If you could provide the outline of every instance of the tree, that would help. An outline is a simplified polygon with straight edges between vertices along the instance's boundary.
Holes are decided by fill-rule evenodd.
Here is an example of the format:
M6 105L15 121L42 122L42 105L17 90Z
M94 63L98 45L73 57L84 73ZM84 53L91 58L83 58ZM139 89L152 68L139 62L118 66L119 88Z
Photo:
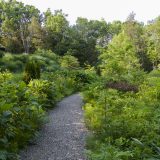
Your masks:
M76 26L75 24L72 28L74 34L73 34L74 40L72 44L70 45L73 47L71 47L75 52L74 51L74 56L77 57L82 65L85 63L92 65L96 65L97 63L99 51L96 49L96 45L104 45L104 41L108 44L109 31L108 24L103 20L100 21L96 20L89 20L85 18L81 18L79 17L76 22ZM107 41L107 42L105 41L106 39Z
M147 53L149 57L153 64L153 68L157 68L160 62L160 44L159 46L160 42L160 17L159 17L155 19L152 23L147 26L146 25L146 30L147 46L148 51Z
M144 26L143 24L136 21L135 18L135 13L132 12L128 17L126 21L123 25L123 29L126 34L130 40L130 42L134 45L136 54L142 67L145 71L151 71L152 69L152 65L148 57L147 52L147 45L145 35Z
M48 11L44 13L45 16L44 21L44 25L46 32L47 43L46 45L47 49L52 49L50 50L55 51L56 46L60 43L63 38L65 31L68 29L69 25L69 24L66 18L67 15L63 14L62 10L57 10L53 15L50 10L46 10Z
M139 61L136 55L136 50L134 46L131 42L127 35L123 32L115 36L110 43L108 47L108 49L104 50L104 51L100 56L100 58L102 62L101 67L102 75L105 77L110 79L110 78L115 81L119 81L120 80L133 82L135 80L136 72L140 71L140 66Z
M107 47L109 43L115 35L117 35L121 32L122 28L122 23L119 21L113 21L112 23L108 23L108 24L103 20L102 19L100 26L98 26L102 28L102 29L100 33L102 33L98 36L97 43L97 48L101 49L106 48L107 48Z
M6 17L5 22L4 20L1 26L2 33L1 36L2 36L1 39L1 43L5 46L6 50L6 51L14 53L19 53L23 52L23 49L22 44L20 40L20 35L15 31L14 22L14 21L7 18Z
M17 41L18 40L17 44L20 43L23 47L24 52L28 53L30 52L31 42L31 38L28 29L29 24L31 23L32 17L36 17L36 18L40 19L40 11L33 6L28 5L24 5L22 2L18 2L15 0L11 0L13 1L6 1L8 2L2 1L1 0L0 5L1 15L0 17L1 21L1 28L3 35L3 39L7 41L3 43L6 45L8 44L14 44L13 42ZM8 49L10 50L10 45L8 45L7 48ZM16 46L12 47L15 48L16 48Z
M36 17L32 17L31 23L28 25L28 28L31 39L32 50L39 49L44 49L45 47L45 42L46 36L45 31L42 27L41 24Z

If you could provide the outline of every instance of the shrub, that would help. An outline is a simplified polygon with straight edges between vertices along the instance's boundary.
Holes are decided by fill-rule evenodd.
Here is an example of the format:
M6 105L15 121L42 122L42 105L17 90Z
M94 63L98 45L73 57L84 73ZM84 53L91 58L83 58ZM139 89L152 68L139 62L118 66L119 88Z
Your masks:
M59 56L58 56L54 53L51 51L46 50L42 50L38 49L30 58L32 60L39 63L40 66L43 71L48 71L52 72L51 71L53 72L60 68L59 59L60 59Z
M24 64L20 61L16 60L18 61L12 61L9 63L7 63L5 64L5 68L12 72L22 71L23 66Z
M126 82L121 81L117 82L116 81L114 82L108 82L106 85L106 87L119 90L120 91L129 92L127 91L138 92L138 87L136 85L132 85Z
M105 147L101 147L95 146L93 150L93 148L89 148L89 154L91 159L104 159L102 158L110 154L107 148L109 146L116 149L116 153L119 155L122 153L131 153L129 157L123 156L118 158L123 160L156 159L160 159L159 152L160 141L160 137L159 133L160 131L159 122L160 108L159 110L160 102L160 77L159 71L154 71L149 74L144 83L140 85L138 93L130 92L123 92L118 88L114 87L108 88L101 83L96 82L95 85L91 84L88 88L89 90L84 92L85 99L86 103L84 107L85 111L85 120L87 125L89 129L93 130L98 142L101 146L105 145ZM115 155L109 158L114 160ZM97 145L97 143L94 144Z
M0 58L2 58L4 56L4 52L2 51L0 51Z
M61 62L61 66L64 68L71 69L75 69L79 68L79 64L78 59L73 56L69 55L66 55L62 57Z
M0 61L0 66L2 70L6 70L6 69L12 72L22 72L24 68L25 64L26 63L28 59L28 55L23 55L25 54L19 55L14 55L7 53L5 53L5 54Z
M53 107L54 101L55 103L55 98L54 93L55 95L54 83L52 82L50 82L46 80L32 80L28 85L29 88L28 89L26 93L28 96L29 97L30 95L30 98L35 100L44 108L48 108Z
M42 78L51 82L55 82L53 83L56 95L55 93L54 98L57 102L58 101L65 96L67 96L71 94L76 91L75 87L77 84L75 82L74 77L72 73L73 72L70 72L66 70L57 70L56 72L52 73L45 73Z
M39 64L33 61L30 61L26 64L25 69L24 76L24 80L27 84L31 81L29 80L35 79L39 79L40 77L40 68Z
M19 150L29 142L36 135L39 128L44 121L45 115L45 110L50 107L54 106L55 102L59 101L65 96L69 95L76 91L75 87L79 82L75 80L75 72L72 70L64 69L59 66L59 59L54 59L55 55L51 52L47 53L43 52L44 53L38 53L35 55L18 55L6 54L0 61L0 63L3 67L3 71L6 68L16 72L21 70L26 62L25 61L25 56L28 61L25 67L24 75L20 74L21 73L12 74L8 72L0 72L0 130L0 159L5 160L17 160L18 156L17 154ZM40 65L44 66L43 73L40 80ZM50 70L53 72L46 72Z
M26 92L28 89L26 85L23 81L14 81L13 76L11 73L5 72L4 73L0 73L0 84L1 82L0 88L1 92L0 93L0 159L5 160L11 159L13 160L17 158L16 154L20 148L21 148L28 143L30 139L36 135L36 130L39 128L42 123L44 119L45 114L40 105L36 100L37 99L31 99L30 95L27 95Z
M93 82L95 77L94 78L91 74L87 73L83 72L85 71L80 70L78 71L74 71L73 74L75 78L75 82L78 84L75 86L77 90L83 90L87 84L89 84Z
M58 61L59 57L59 56L54 53L50 50L37 49L39 50L35 51L34 55L36 55L47 58L48 59L55 61Z
M29 56L26 54L17 54L19 55L14 55L14 61L20 61L24 64L27 63Z

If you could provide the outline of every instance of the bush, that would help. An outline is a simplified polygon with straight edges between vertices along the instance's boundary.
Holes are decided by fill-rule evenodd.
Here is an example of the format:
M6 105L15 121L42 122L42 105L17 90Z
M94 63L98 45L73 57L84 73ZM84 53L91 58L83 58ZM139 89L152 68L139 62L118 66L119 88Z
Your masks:
M0 96L0 159L5 160L17 160L18 158L17 153L18 151L35 137L39 128L44 121L45 115L45 110L52 107L58 101L65 96L71 94L76 90L74 89L75 83L74 79L69 72L65 71L58 71L55 73L46 73L42 76L43 80L42 79L38 80L36 79L32 80L27 84L20 80L21 76L20 74L15 75L8 72L0 72L0 91L1 89Z
M77 70L79 71L74 71L73 73L75 78L75 82L78 84L75 86L77 90L82 90L86 87L85 86L95 81L96 77L97 76L93 76L93 74L87 73L82 70Z
M28 59L28 55L23 55L25 54L19 55L14 55L7 53L5 53L5 54L0 61L0 65L1 69L5 71L6 69L12 72L22 72L24 69L25 63L26 63Z
M71 94L76 91L75 85L76 87L76 81L75 83L74 77L72 73L72 72L65 70L57 70L56 72L52 73L45 73L42 78L49 81L49 82L53 82L54 88L56 95L55 93L54 98L57 102L58 101L64 97L65 96L67 96Z
M42 50L38 49L30 58L32 60L38 62L40 66L43 71L48 71L52 72L51 71L53 72L60 68L59 59L60 59L59 56L58 56L54 53L51 51Z
M2 58L4 56L4 52L2 51L0 51L0 58Z
M66 55L62 57L61 62L61 67L69 69L75 69L79 68L79 64L78 59L73 56L69 55Z
M19 55L14 55L14 61L19 61L24 64L27 63L29 56L26 54L17 54Z
M59 56L54 53L50 50L46 50L38 49L39 50L35 51L34 55L36 55L47 58L48 59L55 61L58 61L59 57Z
M160 77L159 71L152 71L148 76L144 83L139 87L139 91L136 93L129 91L123 92L115 89L107 88L101 83L97 84L98 82L89 86L87 91L84 92L85 99L86 103L84 107L85 111L85 120L87 125L89 129L93 130L97 140L100 145L105 147L94 146L94 149L89 147L89 154L91 159L104 159L101 157L106 157L110 154L107 148L115 148L116 154L120 155L123 153L129 153L128 157L126 156L121 156L118 158L123 160L156 159L160 159L159 153L160 139L160 131L159 122L160 108L159 110L160 102ZM110 159L115 159L115 155L111 155ZM95 141L94 145L98 145Z
M20 74L21 73L12 74L8 72L0 72L0 111L0 160L17 160L18 156L17 154L20 149L33 139L32 138L36 135L39 128L44 121L45 115L45 110L54 106L55 102L59 101L65 96L69 95L76 91L75 87L79 82L75 82L75 73L73 70L63 69L59 66L59 57L57 60L54 54L52 56L52 52L45 52L41 53L37 53L37 55L15 55L7 54L0 60L3 70L7 68L11 70L16 72L21 70L26 62L24 61L25 56L28 61L25 67L25 71L24 75ZM40 79L40 65L44 67L43 73ZM36 63L40 61L40 64ZM53 72L47 72L48 70ZM25 80L25 84L23 80Z
M7 72L3 72L5 73L0 73L0 84L1 82L0 88L1 92L0 93L0 159L5 160L11 159L13 160L17 158L16 154L20 148L21 148L28 143L30 139L34 137L36 135L36 131L40 126L40 124L42 124L45 114L40 105L36 100L31 99L30 95L26 94L28 89L27 88L26 84L22 81L18 81L14 82L13 75Z
M33 79L39 79L40 77L40 68L39 64L33 61L30 61L26 64L25 69L24 76L24 80L27 84Z
M18 61L12 61L9 63L5 65L5 68L12 72L22 71L23 66L24 64L20 61L16 60Z
M54 93L55 95L54 83L52 82L50 82L46 80L32 80L28 85L29 88L28 89L26 93L28 96L29 98L29 96L33 99L37 101L43 108L48 108L53 107L54 101L55 103L55 98Z

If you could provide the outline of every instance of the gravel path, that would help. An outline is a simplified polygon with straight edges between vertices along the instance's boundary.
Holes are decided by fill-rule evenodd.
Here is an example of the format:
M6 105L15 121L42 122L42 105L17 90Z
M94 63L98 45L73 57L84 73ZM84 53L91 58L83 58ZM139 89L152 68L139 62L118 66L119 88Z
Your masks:
M50 121L44 127L40 133L40 137L36 140L36 144L28 147L23 151L20 153L21 160L86 160L84 153L85 143L85 139L87 132L83 122L83 113L81 108L83 104L81 96L79 94L76 94L64 99L59 103L58 103L56 108L49 112L49 117Z

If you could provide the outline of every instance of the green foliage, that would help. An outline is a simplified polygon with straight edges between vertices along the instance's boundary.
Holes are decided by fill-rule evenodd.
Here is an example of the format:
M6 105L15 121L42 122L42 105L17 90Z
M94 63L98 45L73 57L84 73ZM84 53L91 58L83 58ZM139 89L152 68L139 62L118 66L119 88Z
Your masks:
M22 72L24 68L25 64L28 60L28 56L24 54L18 55L13 55L9 53L5 53L4 55L0 60L0 66L1 70L5 71L6 69L12 72Z
M9 159L16 159L16 154L19 148L20 148L28 143L30 139L36 135L36 131L40 126L40 124L42 124L44 117L45 114L40 105L33 100L30 99L30 95L27 95L26 93L28 89L26 85L23 81L15 81L14 82L13 75L7 72L6 73L4 72L5 73L0 73L0 83L1 81L0 90L1 90L0 97L0 151L0 159L4 160Z
M112 159L127 160L144 159L142 160L151 159L159 159L159 143L160 139L159 132L160 130L158 117L160 113L159 107L160 103L159 92L160 88L159 69L155 70L148 74L145 73L141 68L142 63L138 53L141 46L137 42L139 43L141 38L136 39L139 34L137 28L133 25L137 25L134 20L124 24L128 27L118 35L113 38L107 48L99 49L102 53L100 56L102 78L88 86L84 92L84 99L86 103L84 107L86 124L89 129L93 131L93 136L95 137L92 144L88 144L88 155L90 160L99 159L103 160ZM136 88L137 86L136 93L131 90L124 90L128 84ZM121 85L121 89L112 85Z
M46 24L45 24L47 29L53 32L54 33L63 33L64 31L68 26L68 21L66 19L66 15L63 14L61 10L59 11L55 11L55 14L54 15L50 14L51 15L46 16Z
M30 60L32 60L36 62L40 65L41 71L43 72L47 71L48 72L53 72L60 69L60 57L54 53L50 50L45 50L40 49L36 50L34 54L29 56Z
M29 53L31 44L32 34L29 29L29 24L31 23L32 19L32 17L37 17L35 18L40 19L40 11L33 6L29 5L24 5L24 3L16 1L1 1L0 4L1 11L0 18L2 22L1 26L2 36L2 44L6 47L7 51L9 51L15 53L20 53L24 51L24 52Z
M23 80L28 84L32 79L39 79L40 77L40 68L39 64L34 61L31 61L27 62L27 63L25 67L24 76Z
M37 17L32 17L31 22L28 26L28 30L30 34L32 47L32 51L33 51L36 49L42 48L41 49L45 48L45 39L46 35L45 34L45 30L43 29L39 20Z
M73 74L68 71L60 71L60 70L54 73L43 73L42 79L35 79L30 81L28 85L21 80L20 81L21 75L17 75L6 72L0 72L0 91L1 89L0 98L0 155L0 159L5 160L13 160L18 158L17 153L24 146L29 142L37 135L37 131L41 126L44 122L45 118L45 110L54 106L55 103L60 100L65 96L69 95L75 91L75 82Z
M74 77L76 84L77 82L76 86L75 86L78 91L80 90L81 91L85 89L85 87L92 83L98 79L96 73L94 71L90 71L86 69L87 70L83 70L75 71L74 73Z
M47 65L47 61L50 59L54 61L58 61L59 57L59 56L54 53L50 50L47 50L40 49L36 50L33 56L36 55L47 58L46 63Z
M76 83L74 79L74 76L71 71L65 70L59 70L59 71L57 70L56 72L52 73L45 73L43 78L46 80L51 81L53 81L54 91L57 94L55 94L53 99L55 99L55 101L59 101L61 99L65 96L67 96L76 91Z
M42 107L43 108L47 108L52 107L55 101L55 98L54 93L55 95L54 83L52 82L50 82L46 80L32 80L34 81L30 81L30 84L29 82L28 87L29 87L26 93L31 99L35 99Z
M103 50L105 51L100 56L100 58L102 62L101 66L102 74L105 77L114 81L120 81L118 80L127 81L132 83L134 82L135 84L137 80L138 82L140 77L139 75L142 75L143 72L140 70L140 66L139 61L136 55L135 47L134 47L125 33L120 33L119 35L114 37L112 41L109 45L107 50ZM144 78L142 77L141 77L142 79Z
M78 69L79 68L79 64L78 59L73 56L69 55L66 55L62 57L61 62L61 67L69 69Z
M75 80L75 70L70 69L70 70L62 68L60 65L61 58L52 52L38 49L33 55L14 55L7 53L5 55L0 61L3 71L7 68L13 71L21 71L26 63L25 74L25 79L27 83L23 83L24 75L19 72L15 74L10 73L5 71L0 73L0 91L1 89L0 98L0 159L5 160L14 160L18 159L18 151L29 142L37 135L37 131L45 119L45 110L54 106L55 103L60 100L65 96L69 95L78 90L75 86L79 84ZM18 69L19 65L16 65L20 62L23 65ZM40 68L42 68L41 79L40 78ZM13 62L14 64L12 68L10 67Z
M0 159L5 160L18 158L16 154L21 147L25 145L33 137L43 121L46 108L49 108L62 98L76 91L84 91L84 100L86 103L84 107L86 124L89 129L93 131L93 141L88 146L87 154L91 160L156 160L160 159L160 126L159 116L160 112L159 108L160 104L160 49L159 45L160 41L160 17L145 25L134 20L135 14L131 13L125 22L115 21L109 24L103 20L89 20L85 18L78 18L75 25L70 26L65 14L60 10L53 13L49 10L42 14L39 10L34 7L15 0L6 1L2 0L0 3L0 29L1 33L0 42L9 53L0 52L0 68L1 68L0 77ZM94 67L79 68L88 64L95 66L101 77L97 76ZM12 54L25 52L34 54ZM18 73L12 74L6 71L7 70ZM21 72L25 70L24 77ZM129 87L136 89L125 89ZM25 84L22 79L26 82Z
M2 58L4 56L4 52L2 51L0 51L0 58Z
M160 32L159 28L160 24L160 17L156 18L154 21L154 23L149 24L146 28L146 32L147 46L148 48L147 53L149 57L149 58L153 64L153 67L156 68L157 68L159 63L160 63L160 55L159 51L160 51L159 45L160 39L159 41Z
M121 151L117 148L113 147L115 146L108 145L108 146L104 144L99 144L98 148L99 146L99 148L98 152L87 151L88 157L91 160L128 160L132 158L132 153L129 151Z
M45 50L39 49L35 51L34 54L29 55L23 54L14 54L14 55L9 53L5 53L5 54L0 60L0 66L1 70L5 71L6 69L12 72L16 72L21 73L23 71L24 71L26 64L28 61L34 61L40 65L41 71L55 71L59 69L60 67L60 57L51 51L49 50Z
M135 48L135 55L136 55L138 59L140 64L141 64L141 68L142 68L146 71L151 71L152 69L152 65L151 60L150 60L148 55L147 54L147 47L146 38L145 34L144 25L135 20L135 13L132 12L128 17L126 22L125 22L123 26L123 30L128 37L130 41Z
M94 148L89 146L89 150L90 159L100 159L104 160L108 158L107 156L111 156L110 160L116 158L124 160L145 159L159 159L159 152L160 140L159 131L160 131L158 118L160 113L159 107L160 103L160 74L159 70L155 70L149 74L145 81L140 87L139 93L127 92L121 92L114 89L105 88L103 83L97 83L89 85L88 91L84 91L84 95L86 103L84 107L85 113L85 120L88 127L89 128L94 131L94 133L99 140L98 145L95 141ZM121 156L117 158L117 154ZM115 154L110 154L110 151ZM108 150L109 147L112 150Z

